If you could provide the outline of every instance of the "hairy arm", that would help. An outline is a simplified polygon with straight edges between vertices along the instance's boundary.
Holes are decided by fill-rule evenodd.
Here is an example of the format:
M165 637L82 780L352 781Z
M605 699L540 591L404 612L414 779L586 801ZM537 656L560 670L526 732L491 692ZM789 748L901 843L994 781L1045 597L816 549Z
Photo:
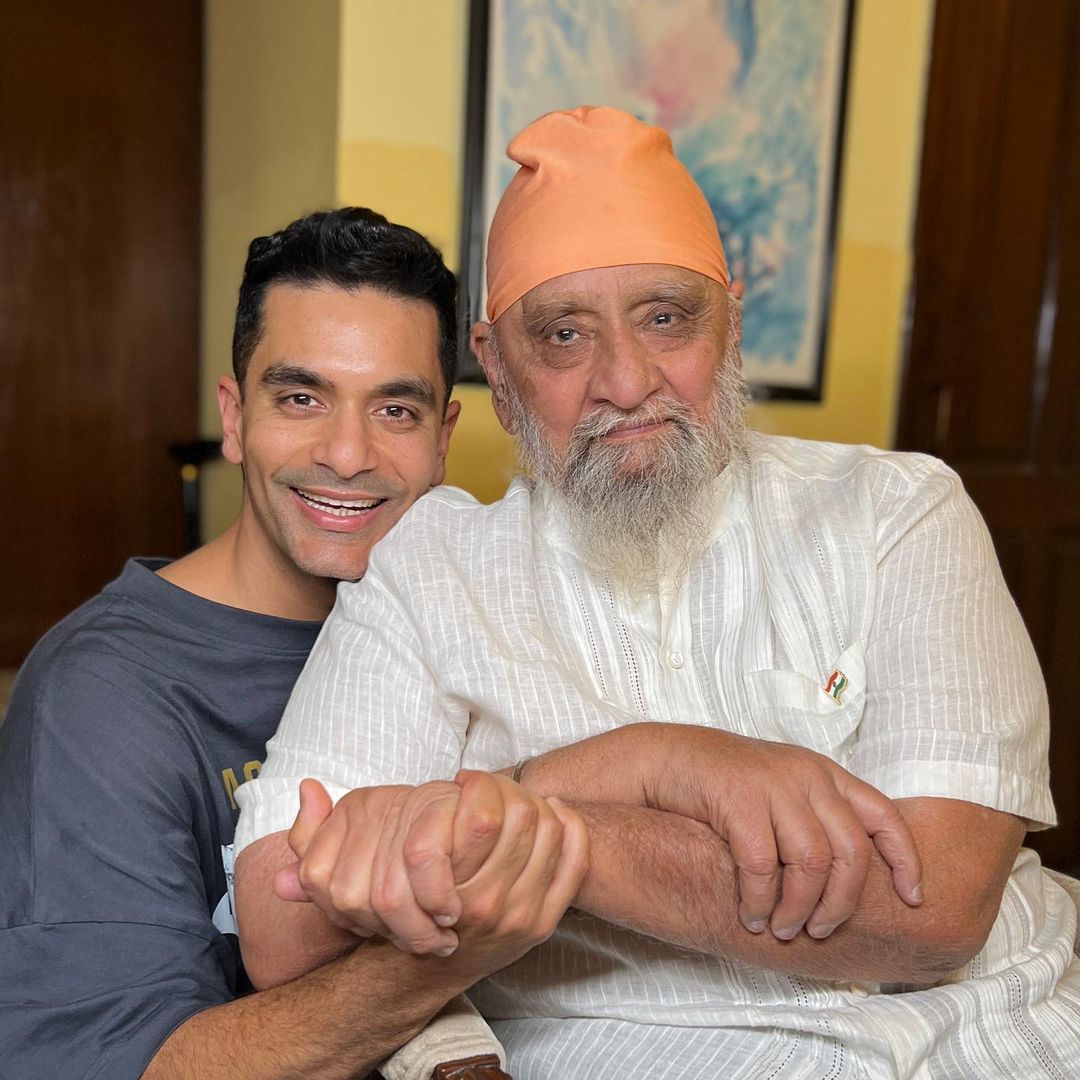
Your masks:
M853 915L825 939L815 939L803 930L789 940L748 932L738 919L737 870L729 848L709 826L675 814L620 804L577 803L576 808L588 824L592 851L590 869L574 906L633 930L692 949L766 967L817 978L922 983L935 982L970 959L983 944L997 914L1003 889L1024 832L1023 822L1013 816L965 802L933 798L902 799L898 804L916 839L924 861L925 902L916 908L903 903L894 890L891 870L877 854L872 855L866 884Z
M820 864L825 889L819 902L817 884L809 890L814 913L809 924L754 933L745 925L740 894L745 871L715 825L737 803L732 826L737 832L775 813L762 791L784 802L781 780L796 790L834 776L840 787L828 797L844 804L845 771L806 750L744 740L706 729L641 724L552 752L527 766L526 785L570 801L587 826L592 854L573 906L598 917L682 947L819 978L928 983L959 966L978 950L991 926L1024 828L1017 818L968 803L944 799L910 799L896 805L874 791L871 805L887 814L883 828L907 837L924 852L918 878L926 881L925 899L914 905L897 891L897 866L887 864L855 821L822 841L833 846L815 855L811 831L808 864ZM402 815L398 831L381 826L378 806L388 788L352 793L314 833L330 839L326 859L316 853L320 842L278 840L276 855L262 870L263 890L289 860L291 851L301 856L299 879L328 916L361 933L382 933L412 951L431 951L443 944L434 916L453 901L452 877L433 875L412 839L425 836L426 852L447 862L462 838L455 840L449 811L442 814L445 828L432 830L430 815ZM852 861L841 842L859 836L867 849L844 872L859 886L849 910L834 926L814 923L830 911L829 882L837 875L832 861ZM807 870L783 865L774 849L771 864L754 868L753 885L769 882L776 911L783 913L793 894L805 889ZM373 837L379 835L401 853L400 896L385 895ZM317 940L322 959L335 948L337 929L328 925L321 939L310 931L292 933L308 952L291 963L310 965ZM816 792L802 809L798 802L783 805L784 825L834 813ZM723 749L728 769L741 783L725 783L722 769L710 766L709 747ZM283 905L282 917L318 920L311 905ZM281 960L282 923L269 935ZM413 800L447 785L429 785L408 796ZM754 755L767 755L772 765L753 767ZM618 750L619 769L605 768ZM306 833L301 812L294 834ZM391 936L381 919L399 928Z
M913 838L921 860L917 890L897 887L898 870L856 829L844 827L831 836L805 836L804 869L793 875L781 851L744 841L755 820L777 816L770 800L800 797L823 777L843 792L850 775L834 763L802 748L750 740L710 729L642 723L542 755L527 765L522 782L539 794L560 796L577 806L589 827L592 850L591 868L574 905L607 920L675 944L768 967L820 978L924 983L936 981L977 953L989 932L1025 829L1019 818L964 801L936 797L889 801L872 789L869 805L883 827L896 830L898 817ZM785 893L803 889L816 868L825 878L823 897L804 924L787 919ZM751 933L745 911L747 886L780 897L772 916L772 933ZM838 869L859 887L841 904L848 914L839 920L828 888ZM734 838L722 836L724 830L741 837L740 859ZM809 806L826 795L810 792Z
M752 933L769 932L786 941L805 928L812 937L824 939L851 916L861 898L874 851L890 865L892 886L902 901L911 906L922 904L921 861L911 830L894 802L826 757L802 747L755 739L708 727L643 722L623 727L547 753L529 764L522 777L530 790L575 801L625 804L672 812L709 826L726 843L735 867L735 902L741 923Z
M197 1013L174 1031L159 1049L143 1074L144 1080L232 1080L239 1074L267 1080L291 1080L299 1076L341 1080L367 1076L395 1050L421 1031L444 1004L474 981L477 975L467 964L411 955L382 942L366 944L294 981Z
M308 1076L333 1080L366 1076L394 1051L419 1033L446 1003L500 963L501 955L490 949L461 950L452 958L412 955L382 941L366 941L330 923L312 903L286 903L274 896L272 884L277 871L296 860L286 833L277 833L259 840L241 852L237 865L237 907L241 927L266 927L266 935L249 934L243 937L245 965L258 993L198 1013L174 1031L158 1051L144 1075L145 1080L215 1080L235 1077L237 1062L244 1062L245 1074L271 1080ZM312 810L321 817L329 806Z
M259 839L241 851L236 863L235 890L237 917L245 969L252 984L259 991L280 986L356 950L363 940L346 929L335 926L312 904L284 902L274 894L274 877L280 869L294 862L296 857L289 845L289 833L279 832Z

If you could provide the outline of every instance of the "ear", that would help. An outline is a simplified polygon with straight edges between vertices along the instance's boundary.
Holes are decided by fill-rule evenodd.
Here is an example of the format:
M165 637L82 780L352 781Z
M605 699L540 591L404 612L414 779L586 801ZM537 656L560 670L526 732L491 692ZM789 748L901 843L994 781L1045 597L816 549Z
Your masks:
M233 464L242 464L243 457L242 448L242 429L243 409L239 387L234 377L224 376L219 379L217 386L217 397L223 432L222 445L222 453L226 460Z
M470 333L470 347L482 367L487 381L491 390L493 407L503 428L511 435L516 434L507 395L505 368L495 346L493 325L482 321L474 324Z
M446 469L445 465L450 439L459 417L461 408L460 402L452 401L448 403L439 434L437 450L437 464L430 484L432 488L444 482Z

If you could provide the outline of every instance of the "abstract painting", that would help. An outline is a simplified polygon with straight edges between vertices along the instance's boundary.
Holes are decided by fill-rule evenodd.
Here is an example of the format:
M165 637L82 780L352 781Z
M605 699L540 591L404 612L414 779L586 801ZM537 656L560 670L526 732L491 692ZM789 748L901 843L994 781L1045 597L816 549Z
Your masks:
M586 104L615 105L670 131L677 154L701 186L715 214L734 278L745 282L743 356L746 377L762 396L819 399L834 241L836 193L851 12L848 0L476 0L485 5L480 21L473 12L473 34L479 24L486 36L486 62L478 88L475 61L470 91L483 94L482 106L472 101L469 135L475 146L473 183L482 188L471 204L483 217L483 231L471 222L473 242L482 234L515 167L505 156L506 145L517 131L544 112ZM478 310L483 286L468 281ZM474 251L469 274L475 280L479 263Z

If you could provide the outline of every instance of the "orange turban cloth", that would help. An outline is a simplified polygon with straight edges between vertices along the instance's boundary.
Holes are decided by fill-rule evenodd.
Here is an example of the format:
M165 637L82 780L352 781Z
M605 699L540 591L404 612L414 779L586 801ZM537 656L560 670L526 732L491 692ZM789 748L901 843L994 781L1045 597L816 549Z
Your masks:
M729 274L715 219L701 190L675 155L667 132L610 107L580 107L574 110L548 113L525 128L509 144L507 155L521 166L500 201L490 228L487 259L487 316L491 323L533 287L556 276L587 269L628 264L662 263L693 270L728 286Z

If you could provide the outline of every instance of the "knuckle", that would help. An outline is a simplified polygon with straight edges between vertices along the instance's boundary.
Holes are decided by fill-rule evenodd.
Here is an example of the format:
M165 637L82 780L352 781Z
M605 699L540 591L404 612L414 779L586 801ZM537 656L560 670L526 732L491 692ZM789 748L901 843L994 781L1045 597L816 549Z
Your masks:
M544 813L539 815L536 830L536 845L546 850L559 851L563 843L564 831L563 824L552 811L546 809Z
M488 932L499 922L500 906L493 897L478 897L471 900L463 914L462 921L467 921L470 927L482 933Z
M763 853L753 853L739 860L739 869L743 874L753 878L772 879L776 876L778 867L775 859Z
M423 835L421 836L409 836L405 841L402 848L402 857L407 869L414 870L424 868L443 854L437 842L429 836Z
M855 790L864 796L879 824L889 826L906 824L895 802L882 792L871 785L863 783Z
M502 822L500 817L493 809L487 807L471 810L463 823L466 834L471 841L485 841L498 834L501 828Z
M432 932L400 936L400 941L406 951L419 955L427 955L439 948L442 943L442 939L436 932Z
M327 867L320 863L309 860L301 860L298 870L298 878L302 887L309 893L324 893L329 885L329 872Z
M326 895L334 911L351 920L361 915L363 905L355 890L331 883Z
M400 914L406 906L408 899L407 891L397 882L383 880L372 889L371 902L372 909L384 920L391 919Z
M846 836L843 853L848 862L859 864L865 863L869 861L874 846L864 832L859 831Z
M798 863L798 867L806 876L817 879L826 877L831 872L834 862L833 854L830 850L820 849L811 849L801 856Z
M501 935L510 938L532 938L536 932L536 921L531 911L520 905L517 905L506 910L499 922L499 931Z
M522 798L511 804L507 811L507 823L514 832L523 832L535 830L539 817L539 809L531 798Z

